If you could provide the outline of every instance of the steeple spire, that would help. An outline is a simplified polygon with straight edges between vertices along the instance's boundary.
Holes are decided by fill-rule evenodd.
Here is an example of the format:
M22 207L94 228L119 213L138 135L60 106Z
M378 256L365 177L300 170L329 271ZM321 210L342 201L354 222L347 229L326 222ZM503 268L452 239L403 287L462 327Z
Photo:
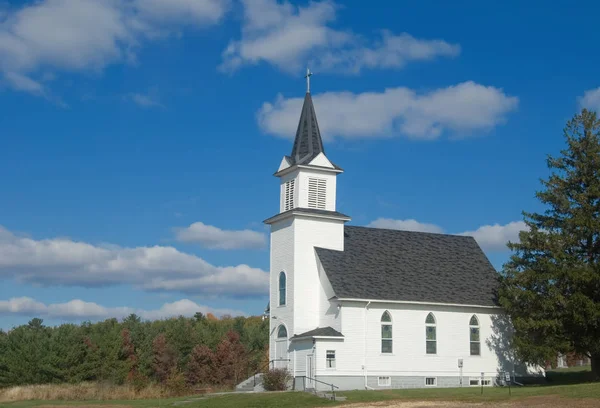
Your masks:
M300 118L291 155L292 164L307 164L321 153L325 153L322 140L310 92L307 88ZM307 74L307 80L310 78L309 74ZM310 83L307 81L307 86Z

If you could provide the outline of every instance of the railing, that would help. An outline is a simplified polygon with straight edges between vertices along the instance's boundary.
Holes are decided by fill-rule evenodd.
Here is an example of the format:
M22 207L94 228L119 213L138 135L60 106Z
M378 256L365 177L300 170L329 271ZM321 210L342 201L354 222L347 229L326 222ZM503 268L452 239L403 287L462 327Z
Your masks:
M335 384L328 383L318 380L317 379L305 376L300 376L304 378L303 385L304 391L306 391L306 381L307 379L312 381L326 385L331 387L332 397L333 401L337 400L336 399L335 393L335 389L339 389L340 388L334 385ZM316 393L316 385L314 389L315 395Z
M273 364L273 368L275 368L275 366L274 362L279 361L284 361L288 362L291 360L289 359L275 359L271 360L266 364L259 368L259 370L255 372L254 376L254 386L256 386L256 375L261 373L264 369L269 367L272 363Z

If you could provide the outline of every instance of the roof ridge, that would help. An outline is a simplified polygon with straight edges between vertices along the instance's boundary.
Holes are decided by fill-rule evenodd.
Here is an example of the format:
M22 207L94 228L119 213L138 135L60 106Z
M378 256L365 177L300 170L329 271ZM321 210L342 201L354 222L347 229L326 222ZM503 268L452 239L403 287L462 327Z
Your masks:
M371 227L365 226L349 225L345 225L345 228L356 228L374 230L391 231L396 232L400 232L418 234L436 235L443 236L448 236L474 239L474 237L469 235L461 235L449 233L443 233L423 231L404 230L400 229L389 228Z

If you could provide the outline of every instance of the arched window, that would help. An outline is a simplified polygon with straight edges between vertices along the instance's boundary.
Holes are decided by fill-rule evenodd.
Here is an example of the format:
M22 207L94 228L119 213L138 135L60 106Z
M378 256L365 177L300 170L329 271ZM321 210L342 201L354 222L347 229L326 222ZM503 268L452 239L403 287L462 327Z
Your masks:
M386 310L381 317L381 353L392 353L393 349L392 324L391 314Z
M480 335L479 322L476 316L477 315L473 315L470 320L469 324L470 328L470 355L480 355L481 350L480 349Z
M278 328L277 338L286 338L287 340L287 330L285 326L284 325L280 325Z
M432 313L428 313L426 320L426 354L437 354L436 328L436 321L434 316Z
M286 304L286 276L285 272L281 271L279 275L279 305L282 306Z

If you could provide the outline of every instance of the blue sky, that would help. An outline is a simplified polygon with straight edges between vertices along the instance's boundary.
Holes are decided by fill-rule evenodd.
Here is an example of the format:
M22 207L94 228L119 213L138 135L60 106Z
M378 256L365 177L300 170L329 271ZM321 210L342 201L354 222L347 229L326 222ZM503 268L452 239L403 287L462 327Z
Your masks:
M352 217L351 224L474 235L497 269L509 257L503 245L523 228L521 210L541 210L533 195L546 173L545 157L563 148L562 126L580 107L600 108L594 3L523 2L378 2L369 8L359 1L284 2L272 0L105 0L42 0L34 2L0 0L0 251L0 327L7 329L38 315L50 324L138 313L149 319L200 312L260 314L267 302L268 230L261 222L278 211L278 182L272 175L291 148L305 87L303 72L309 64L313 72L311 90L328 157L346 170L338 179L338 209Z

